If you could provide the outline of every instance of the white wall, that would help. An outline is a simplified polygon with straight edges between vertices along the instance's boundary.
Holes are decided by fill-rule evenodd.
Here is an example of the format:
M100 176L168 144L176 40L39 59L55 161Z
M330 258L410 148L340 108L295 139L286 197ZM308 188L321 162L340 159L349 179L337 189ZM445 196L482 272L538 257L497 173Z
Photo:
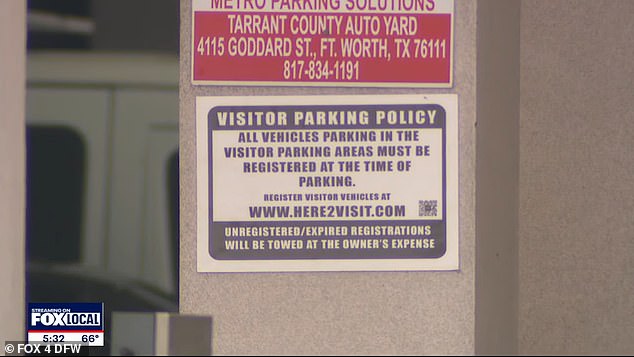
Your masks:
M9 340L24 340L24 274L25 197L25 137L24 118L25 96L25 50L26 2L22 0L1 0L0 6L0 214L0 343ZM4 347L0 353L4 355Z

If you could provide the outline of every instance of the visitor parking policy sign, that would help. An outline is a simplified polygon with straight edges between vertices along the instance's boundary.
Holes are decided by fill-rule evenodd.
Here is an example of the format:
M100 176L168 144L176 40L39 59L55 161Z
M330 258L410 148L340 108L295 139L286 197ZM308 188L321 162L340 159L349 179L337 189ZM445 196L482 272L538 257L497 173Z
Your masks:
M458 111L456 94L437 95L403 95L220 97L196 97L197 153L197 263L199 272L343 271L420 270L458 270Z
M453 30L454 0L192 0L192 83L196 85L213 84L307 86L391 86L447 88L452 86Z

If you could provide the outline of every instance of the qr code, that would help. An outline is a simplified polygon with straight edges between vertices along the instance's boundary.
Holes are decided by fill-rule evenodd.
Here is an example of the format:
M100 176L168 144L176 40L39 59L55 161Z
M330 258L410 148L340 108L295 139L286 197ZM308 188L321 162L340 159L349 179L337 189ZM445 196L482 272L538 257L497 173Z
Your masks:
M419 216L423 216L427 217L432 216L437 216L438 202L437 200L420 200L419 203Z

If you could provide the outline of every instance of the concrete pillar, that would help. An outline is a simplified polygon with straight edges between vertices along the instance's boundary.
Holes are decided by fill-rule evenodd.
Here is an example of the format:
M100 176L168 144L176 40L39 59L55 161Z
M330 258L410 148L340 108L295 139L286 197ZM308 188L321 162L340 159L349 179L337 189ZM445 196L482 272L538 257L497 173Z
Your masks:
M180 312L213 316L213 352L217 354L440 354L515 353L517 343L516 324L517 306L517 168L518 78L519 1L487 0L456 0L454 24L454 86L449 89L342 88L214 86L192 86L191 81L192 17L190 0L181 2L180 150L181 215ZM382 94L413 94L454 93L458 95L459 113L460 270L453 272L390 272L246 273L217 274L196 272L196 181L195 96L259 95ZM506 221L500 223L497 214L502 214Z
M24 317L25 239L25 101L26 3L21 0L0 1L0 181L0 343L9 340L24 340ZM4 355L4 348L0 353Z
M634 35L634 2L628 0L562 1L522 0L521 72L520 253L519 352L528 355L571 355L578 354L625 355L634 353L634 218L634 154L634 75L632 39Z

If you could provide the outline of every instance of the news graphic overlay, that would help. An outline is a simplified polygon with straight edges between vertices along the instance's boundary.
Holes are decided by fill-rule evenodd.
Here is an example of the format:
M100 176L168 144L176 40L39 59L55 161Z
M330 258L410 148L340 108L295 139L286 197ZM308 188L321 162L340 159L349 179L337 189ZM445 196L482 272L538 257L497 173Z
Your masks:
M28 303L27 320L28 343L46 343L65 344L72 343L81 344L89 346L104 346L104 309L102 303Z
M198 97L196 102L197 128L197 174L198 272L389 270L454 270L458 268L458 196L457 97L453 95L238 97Z
M5 355L10 356L37 355L35 356L44 355L59 355L64 356L77 355L86 356L90 355L90 351L88 345L77 343L44 343L38 342L28 343L17 341L5 341L4 349Z
M315 86L391 86L448 88L452 86L454 0L448 0L193 0L192 13L192 84L288 85Z

